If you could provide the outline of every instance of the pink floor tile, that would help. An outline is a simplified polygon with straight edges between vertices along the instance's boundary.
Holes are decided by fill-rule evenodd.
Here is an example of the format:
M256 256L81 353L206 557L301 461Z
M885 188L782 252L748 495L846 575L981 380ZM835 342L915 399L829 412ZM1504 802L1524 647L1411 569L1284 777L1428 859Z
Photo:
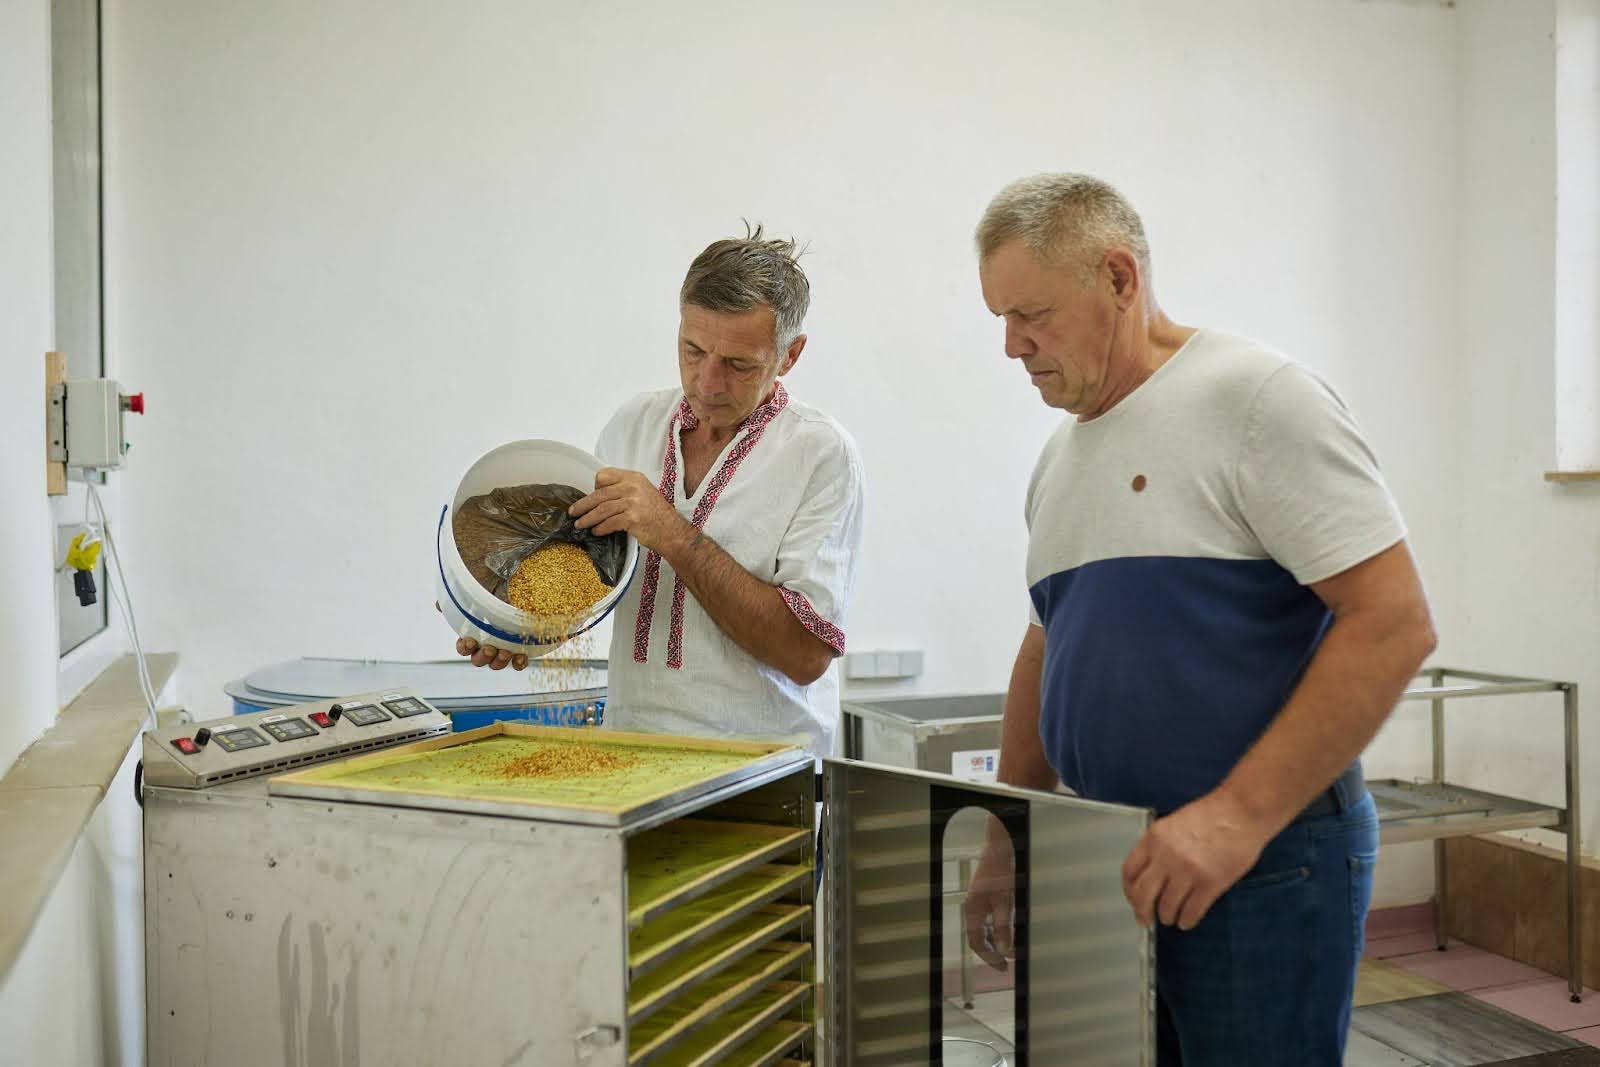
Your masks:
M1368 940L1382 939L1432 930L1433 905L1429 903L1415 905L1377 909L1368 913L1365 928Z
M1566 979L1548 976L1541 980L1473 991L1473 996L1552 1030L1569 1031L1585 1028L1600 1028L1600 994L1584 988L1582 1003L1576 1004L1570 1002Z
M1591 1045L1600 1046L1600 1026L1566 1032L1566 1036L1579 1040Z
M1433 951L1438 954L1432 932L1413 932L1378 938L1369 937L1365 944L1364 954L1367 958L1384 959ZM1452 940L1451 945L1461 944Z
M1435 950L1389 958L1389 962L1415 974L1421 975L1460 991L1473 991L1551 978L1547 972L1470 946L1461 946L1442 953ZM1585 1024L1574 1023L1573 1028Z
M1013 988L1015 984L1014 972L998 972L981 961L975 960L972 966L972 989L974 993L994 992ZM947 968L944 975L944 988L946 996L955 996L959 994L961 986L959 968Z

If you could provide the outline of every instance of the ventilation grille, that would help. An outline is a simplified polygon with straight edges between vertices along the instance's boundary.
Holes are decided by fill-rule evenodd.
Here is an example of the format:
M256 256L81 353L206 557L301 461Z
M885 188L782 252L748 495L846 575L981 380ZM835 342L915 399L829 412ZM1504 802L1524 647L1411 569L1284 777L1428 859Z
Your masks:
M447 729L432 728L391 735L365 742L351 743L338 748L207 775L199 780L200 787L211 786L234 780L268 774L376 749L387 748L405 742L437 736L447 733Z

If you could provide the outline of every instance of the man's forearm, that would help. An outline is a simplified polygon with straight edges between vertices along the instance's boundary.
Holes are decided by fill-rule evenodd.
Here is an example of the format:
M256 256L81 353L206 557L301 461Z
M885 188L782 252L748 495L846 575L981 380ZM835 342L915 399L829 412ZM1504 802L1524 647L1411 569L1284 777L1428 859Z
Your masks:
M662 555L723 633L758 660L782 672L798 684L809 684L825 672L833 657L833 650L810 632L797 620L777 588L754 577L714 540L687 524L684 538Z
M998 780L1005 784L1046 791L1054 790L1060 779L1047 760L1039 733L1041 709L1041 688L1045 644L1043 628L1030 626L1014 664L1004 706Z
M1424 614L1420 619L1413 616L1336 619L1284 709L1218 789L1275 832L1285 826L1359 756L1391 712L1433 645L1432 630Z
M1001 742L997 780L1003 784L1042 791L1053 791L1059 782L1059 778L1048 762L1039 733L1041 709L1041 687L1045 648L1044 631L1040 627L1030 626L1023 640L1014 664L1004 704ZM992 845L1002 845L1009 835L996 817L988 818L987 837Z

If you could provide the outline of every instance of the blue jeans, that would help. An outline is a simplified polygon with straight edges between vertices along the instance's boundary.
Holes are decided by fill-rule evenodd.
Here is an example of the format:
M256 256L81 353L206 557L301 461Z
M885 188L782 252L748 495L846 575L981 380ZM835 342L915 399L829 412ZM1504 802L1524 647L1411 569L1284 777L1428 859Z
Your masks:
M1192 932L1159 927L1156 953L1158 1066L1171 1067L1338 1067L1342 1062L1378 847L1378 822L1373 798L1366 795L1341 813L1297 820L1267 845L1255 867L1219 900Z

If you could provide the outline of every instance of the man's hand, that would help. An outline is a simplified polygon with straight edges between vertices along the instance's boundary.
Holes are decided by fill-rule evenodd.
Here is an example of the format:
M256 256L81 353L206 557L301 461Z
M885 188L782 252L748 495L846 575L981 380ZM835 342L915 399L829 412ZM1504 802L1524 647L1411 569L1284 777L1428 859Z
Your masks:
M1275 831L1217 790L1154 822L1132 850L1123 866L1123 889L1140 925L1148 928L1156 921L1188 930L1196 926L1219 897L1248 872Z
M476 641L468 638L459 638L455 647L459 655L470 657L475 666L486 666L498 671L509 665L518 671L525 669L528 663L528 657L524 654L513 655L508 651L498 649L491 645L484 645L480 647ZM442 609L436 600L434 608L442 614Z
M682 518L651 481L640 472L606 468L596 473L595 491L575 503L568 512L577 519L577 526L602 537L621 530L629 533L643 546L665 557L668 550L693 539L696 532L691 524Z
M524 670L528 664L528 655L520 653L513 655L510 651L499 649L492 645L485 644L481 646L471 638L459 638L456 644L458 654L471 658L473 665L481 667L486 666L494 670L501 670L508 666L518 671Z
M998 971L1007 972L1013 947L1014 875L1014 855L1010 840L1004 831L991 828L984 850L967 892L963 907L967 940L975 954Z

